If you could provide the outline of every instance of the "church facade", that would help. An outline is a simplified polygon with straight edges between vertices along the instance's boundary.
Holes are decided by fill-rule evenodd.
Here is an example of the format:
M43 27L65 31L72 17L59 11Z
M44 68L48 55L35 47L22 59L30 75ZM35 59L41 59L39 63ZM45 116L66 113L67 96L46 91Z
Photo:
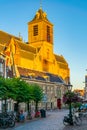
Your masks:
M63 56L54 53L54 47L53 36L54 38L53 31L53 24L48 20L47 15L42 9L41 7L36 13L33 19L29 22L28 23L28 42L25 43L22 39L21 37L17 37L0 30L0 52L1 60L3 55L4 55L5 59L5 63L4 68L6 65L6 68L4 70L7 72L3 72L2 76L9 77L20 77L30 83L36 83L40 85L43 89L44 90L44 94L48 97L50 97L46 99L46 103L44 100L46 106L53 107L57 105L56 102L57 98L62 98L62 96L66 88L64 84L68 84L68 83L70 79L70 70L67 62ZM2 68L0 68L0 71L2 71ZM1 65L1 61L0 63Z

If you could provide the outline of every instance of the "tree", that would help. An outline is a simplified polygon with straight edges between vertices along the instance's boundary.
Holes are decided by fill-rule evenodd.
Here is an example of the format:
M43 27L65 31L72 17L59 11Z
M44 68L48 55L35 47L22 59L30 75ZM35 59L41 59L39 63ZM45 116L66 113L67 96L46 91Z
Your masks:
M1 100L4 100L5 104L4 102L4 107L3 111L5 111L6 113L7 109L7 102L6 104L7 99L12 98L14 95L12 85L11 79L6 78L6 79L2 77L0 77L0 96Z
M40 86L36 84L32 84L33 94L34 99L35 103L35 112L39 111L38 110L38 103L42 100L43 96L43 91Z
M19 78L14 78L12 79L14 92L15 96L13 97L16 102L17 100L16 106L17 106L16 110L17 114L19 111L19 103L23 102L27 102L29 97L29 91L30 93L28 86L29 88L29 84L25 81Z
M30 104L31 100L35 100L34 99L33 95L34 97L33 93L33 89L31 84L28 84L28 92L27 101L26 99L28 113L28 118L31 119L32 118L31 115L31 108Z

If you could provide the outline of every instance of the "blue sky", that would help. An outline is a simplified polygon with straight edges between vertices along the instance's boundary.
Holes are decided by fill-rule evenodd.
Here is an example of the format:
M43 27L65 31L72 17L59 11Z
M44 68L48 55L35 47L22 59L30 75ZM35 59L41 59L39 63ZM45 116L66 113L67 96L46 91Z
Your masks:
M87 73L86 71L87 67L87 0L42 0L42 8L47 14L48 19L53 23L54 27L54 53L61 55L63 55L67 61L69 65L70 71L71 81L72 86L73 84L73 88L82 88L86 85L83 83L85 80L85 76ZM0 30L2 30L16 36L18 36L20 31L22 37L24 41L28 41L28 32L27 24L34 16L36 12L40 7L40 0L0 0Z

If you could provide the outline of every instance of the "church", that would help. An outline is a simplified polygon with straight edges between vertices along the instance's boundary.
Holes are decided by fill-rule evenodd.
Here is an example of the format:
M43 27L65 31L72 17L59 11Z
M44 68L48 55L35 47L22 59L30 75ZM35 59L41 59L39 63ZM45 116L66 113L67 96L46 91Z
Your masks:
M6 77L6 78L13 77L20 77L30 83L38 83L43 89L46 98L43 99L43 106L45 102L46 107L49 107L54 108L57 104L56 100L59 98L61 99L64 92L66 88L65 84L68 84L70 81L70 70L67 62L64 57L65 56L59 55L54 53L54 44L55 46L53 39L54 36L53 31L53 24L48 20L46 12L43 11L41 7L40 7L31 21L28 22L28 41L26 42L23 41L20 35L19 37L18 37L8 33L1 30L0 31L0 75ZM3 64L3 68L2 66Z

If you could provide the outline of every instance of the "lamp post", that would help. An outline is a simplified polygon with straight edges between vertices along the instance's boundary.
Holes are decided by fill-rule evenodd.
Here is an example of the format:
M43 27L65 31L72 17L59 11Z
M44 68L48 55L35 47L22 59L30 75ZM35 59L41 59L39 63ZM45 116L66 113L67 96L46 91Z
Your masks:
M73 87L70 83L69 81L67 87L68 85L68 91L72 91L72 87Z
M72 114L72 108L71 103L72 105L71 97L70 97L69 110L69 114L70 124L73 125L73 121ZM71 92L72 90L72 84L71 86L70 81L67 86L68 86L68 92L72 93Z
M84 81L85 85L85 96L84 96L86 100L87 98L87 75L85 75L85 83Z

